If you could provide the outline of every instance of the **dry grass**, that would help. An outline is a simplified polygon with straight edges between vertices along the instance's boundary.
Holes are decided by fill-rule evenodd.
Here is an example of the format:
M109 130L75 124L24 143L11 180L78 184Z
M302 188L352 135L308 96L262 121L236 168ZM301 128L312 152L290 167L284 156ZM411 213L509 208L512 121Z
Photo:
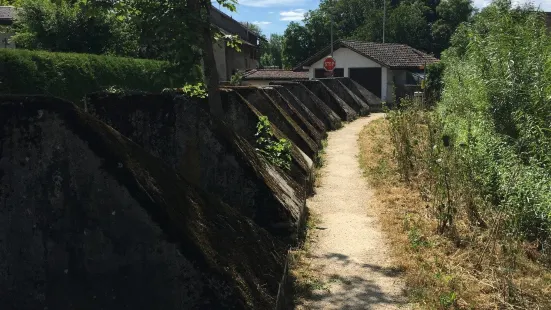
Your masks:
M313 291L323 289L326 285L317 274L315 270L313 269L309 255L312 244L314 243L317 237L316 230L315 228L320 222L319 216L315 214L309 213L306 228L304 240L300 246L290 251L290 266L289 270L293 285L293 293L295 309L301 309L302 300L311 296Z
M551 309L551 271L542 264L537 262L538 254L533 246L509 240L500 234L499 224L501 220L488 214L484 215L490 228L486 229L474 227L468 220L466 215L458 216L454 229L453 234L441 235L437 233L437 222L431 205L422 199L417 186L409 186L400 180L393 158L393 149L390 140L387 120L381 119L371 123L360 133L361 164L368 181L374 189L381 222L395 255L397 265L405 270L405 278L411 302L421 309ZM421 178L412 182L424 182Z

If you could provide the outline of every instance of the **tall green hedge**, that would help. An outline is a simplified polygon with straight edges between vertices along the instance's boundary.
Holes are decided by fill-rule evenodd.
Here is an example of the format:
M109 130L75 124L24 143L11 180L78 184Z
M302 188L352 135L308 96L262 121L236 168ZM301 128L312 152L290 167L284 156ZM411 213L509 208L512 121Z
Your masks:
M0 93L23 94L44 94L64 98L80 104L84 96L89 93L113 87L130 90L147 91L160 91L165 88L176 87L181 87L185 84L195 82L200 78L201 70L197 67L191 68L188 72L184 72L164 61L158 61L86 54L64 53L10 49L0 49Z

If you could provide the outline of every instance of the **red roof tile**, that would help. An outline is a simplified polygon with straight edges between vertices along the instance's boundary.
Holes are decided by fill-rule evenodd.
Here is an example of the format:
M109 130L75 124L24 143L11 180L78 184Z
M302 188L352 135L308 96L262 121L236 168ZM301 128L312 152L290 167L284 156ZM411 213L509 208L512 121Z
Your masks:
M255 69L244 73L244 80L304 80L308 79L308 72L297 72L288 70L274 69Z

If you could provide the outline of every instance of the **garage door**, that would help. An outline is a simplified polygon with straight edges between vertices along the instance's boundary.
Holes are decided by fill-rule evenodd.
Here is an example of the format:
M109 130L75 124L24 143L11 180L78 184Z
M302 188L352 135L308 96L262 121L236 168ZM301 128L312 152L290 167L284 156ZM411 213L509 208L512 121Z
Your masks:
M381 98L381 68L349 68L349 77L364 87L375 95Z

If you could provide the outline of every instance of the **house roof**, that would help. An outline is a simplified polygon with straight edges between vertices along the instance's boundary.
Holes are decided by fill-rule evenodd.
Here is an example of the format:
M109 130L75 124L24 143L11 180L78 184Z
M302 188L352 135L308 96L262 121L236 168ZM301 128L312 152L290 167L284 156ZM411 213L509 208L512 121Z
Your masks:
M295 71L278 69L254 69L249 71L245 72L244 77L243 75L244 80L308 80L308 72Z
M381 43L354 41L340 40L333 43L334 50L342 47L347 48L386 67L395 69L402 68L406 69L419 68L425 65L439 61L437 58L404 44L392 43ZM322 50L298 65L294 70L302 70L302 67L311 65L330 53L331 44Z
M15 8L12 6L0 6L0 24L3 25L8 25L12 23L13 23L15 16Z

